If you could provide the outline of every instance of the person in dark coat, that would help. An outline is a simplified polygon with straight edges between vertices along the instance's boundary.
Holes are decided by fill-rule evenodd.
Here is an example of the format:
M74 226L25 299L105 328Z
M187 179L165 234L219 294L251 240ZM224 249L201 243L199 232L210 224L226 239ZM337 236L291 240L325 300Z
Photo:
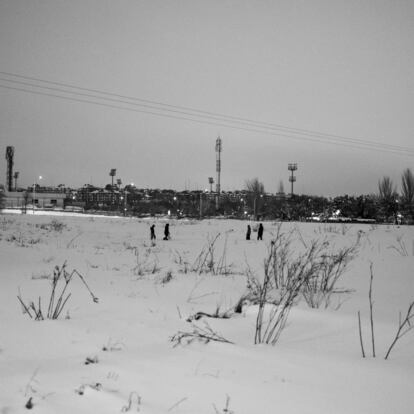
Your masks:
M251 226L249 225L247 225L246 240L250 240L251 232Z
M156 239L155 230L155 226L154 224L150 227L151 235L151 241Z
M168 222L165 226L164 231L164 236L163 240L169 240L170 238L169 226Z
M257 240L262 240L263 234L264 229L262 223L260 223L259 226L258 231Z

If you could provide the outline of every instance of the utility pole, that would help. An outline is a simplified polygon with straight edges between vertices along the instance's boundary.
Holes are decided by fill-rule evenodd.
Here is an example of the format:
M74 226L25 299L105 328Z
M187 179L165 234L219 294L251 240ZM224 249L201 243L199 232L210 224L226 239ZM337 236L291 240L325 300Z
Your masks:
M124 188L124 216L126 216L127 208L127 195L128 193L125 186Z
M290 175L289 180L291 183L291 196L293 196L293 184L296 180L296 178L294 175L294 170L295 172L298 168L296 163L289 163L288 166L288 170L291 171L291 177Z
M220 183L221 167L221 161L222 141L219 135L216 140L215 150L216 152L216 171L217 175L216 186L216 194L217 192L216 199L216 208L218 211L219 205L219 200L221 189Z
M15 191L17 191L17 180L19 176L19 172L17 170L14 174L14 177L13 175L15 182Z

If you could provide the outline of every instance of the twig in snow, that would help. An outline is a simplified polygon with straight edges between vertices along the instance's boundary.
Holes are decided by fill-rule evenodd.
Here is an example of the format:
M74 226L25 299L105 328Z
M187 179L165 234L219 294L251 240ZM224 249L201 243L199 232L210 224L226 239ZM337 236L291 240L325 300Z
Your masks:
M373 273L372 269L373 265L371 261L370 266L370 282L369 295L370 315L371 334L372 346L372 350L373 356L375 359L375 337L374 332L373 311L372 290L373 277Z
M175 342L174 347L175 347L181 344L184 339L188 345L197 339L207 343L211 341L221 342L233 344L234 343L224 338L221 334L214 332L207 322L205 322L205 329L192 323L193 331L189 332L179 331L174 335L170 338L171 342Z
M187 400L187 397L185 397L183 398L176 403L167 410L169 412L171 411L183 402Z
M360 315L360 311L358 311L358 315L359 333L360 343L362 355L363 358L365 358L365 354L363 342L362 335L361 320Z
M414 324L413 326L412 321L414 318L414 301L412 302L411 302L409 306L405 317L404 320L401 320L401 314L400 312L399 323L399 327L397 331L396 335L387 352L385 358L387 360L389 356L391 351L398 340L412 329L414 328Z
M134 404L136 407L136 411L139 412L140 412L141 400L141 398L137 392L131 392L129 396L127 405L123 406L121 410L123 412L125 412L132 411Z
M235 414L235 412L229 409L230 399L230 398L227 394L226 396L226 404L222 411L220 411L216 408L215 404L213 404L213 408L214 408L216 414Z

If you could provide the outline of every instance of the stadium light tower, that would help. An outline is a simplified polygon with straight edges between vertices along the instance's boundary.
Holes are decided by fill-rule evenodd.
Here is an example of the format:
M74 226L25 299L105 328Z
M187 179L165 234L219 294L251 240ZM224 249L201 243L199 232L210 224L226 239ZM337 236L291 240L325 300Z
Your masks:
M212 187L214 183L214 178L212 177L208 177L208 181L210 186L210 194L212 191Z
M291 184L291 196L293 196L293 184L296 180L296 178L294 175L294 170L295 172L298 168L296 163L289 163L288 166L288 170L291 171L291 175L289 178L289 180Z
M111 185L113 189L114 182L114 178L116 175L116 169L111 169L109 174L111 177Z

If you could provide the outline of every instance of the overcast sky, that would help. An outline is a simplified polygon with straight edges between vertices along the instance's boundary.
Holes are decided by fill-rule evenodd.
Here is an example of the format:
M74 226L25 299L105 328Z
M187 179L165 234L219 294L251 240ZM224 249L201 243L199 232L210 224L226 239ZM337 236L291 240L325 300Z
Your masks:
M276 192L281 179L287 192L289 187L287 163L297 162L295 192L319 195L364 194L377 192L378 179L388 174L399 187L402 169L413 168L414 152L413 134L414 82L414 1L338 0L277 1L173 0L74 0L68 1L50 0L0 0L0 121L1 174L5 178L6 166L4 155L7 145L15 146L15 169L20 172L19 184L27 187L41 174L43 185L81 186L86 183L104 185L110 182L109 170L115 167L124 184L133 182L138 187L185 189L203 189L208 187L208 176L215 176L215 140L219 134L223 139L222 190L242 189L246 179L257 177L264 183L266 191ZM228 118L219 120L211 115L196 118L191 109L240 118L229 127ZM145 102L123 99L120 95L167 104L162 110L137 105ZM62 83L80 87L68 94ZM326 134L318 137L292 128ZM253 125L239 119L248 119L267 125ZM98 95L86 89L119 95ZM44 83L26 78L36 78L55 83Z

